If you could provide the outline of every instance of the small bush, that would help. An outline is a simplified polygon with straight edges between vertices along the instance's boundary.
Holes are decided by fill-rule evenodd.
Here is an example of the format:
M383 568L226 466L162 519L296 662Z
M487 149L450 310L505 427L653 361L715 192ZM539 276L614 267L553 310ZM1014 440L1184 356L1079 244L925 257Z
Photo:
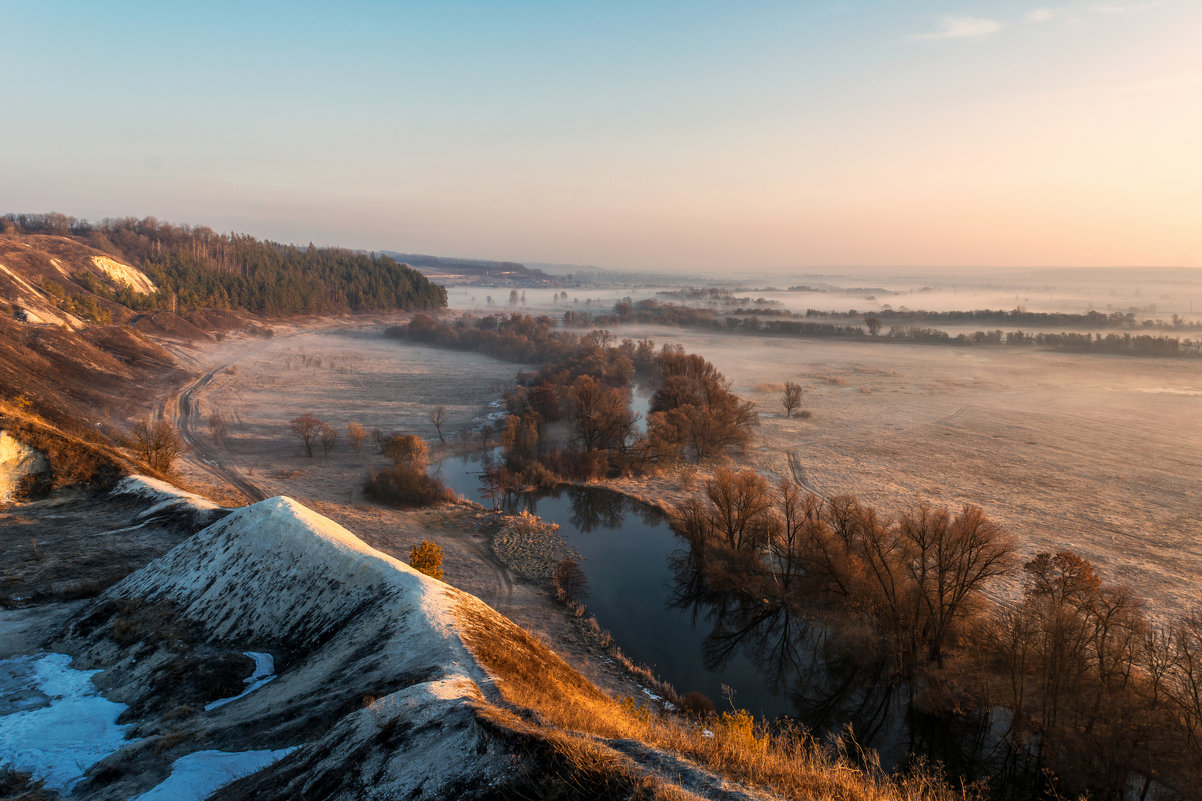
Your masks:
M715 707L713 701L704 694L698 691L691 691L686 693L682 700L682 706L686 712L698 718L703 718L714 713Z
M437 579L443 579L442 561L443 553L440 546L428 540L423 540L420 544L411 548L409 562L411 566L425 574Z
M369 499L398 508L410 508L428 506L456 499L453 493L439 480L431 477L421 471L402 465L397 465L391 468L371 472L364 487L364 492Z

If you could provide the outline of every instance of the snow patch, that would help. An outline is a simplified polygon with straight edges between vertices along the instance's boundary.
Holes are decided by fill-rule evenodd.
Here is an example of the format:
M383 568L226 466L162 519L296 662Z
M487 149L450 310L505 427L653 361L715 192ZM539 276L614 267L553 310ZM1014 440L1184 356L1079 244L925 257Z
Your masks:
M202 801L221 787L235 780L259 771L291 753L296 746L275 750L260 750L240 752L226 752L215 750L198 751L173 761L171 775L164 781L145 793L133 797L130 801Z
M144 294L150 294L156 292L157 288L150 278L134 267L120 263L106 256L92 256L91 260L95 266L112 280L125 285L137 292Z
M209 711L245 697L255 690L276 678L274 671L274 660L271 654L255 652L244 652L244 654L254 660L255 666L251 676L243 680L247 687L240 694L231 697L219 699L206 704L205 711Z
M125 745L125 732L129 727L115 722L127 705L109 701L98 693L90 678L100 670L76 670L69 667L72 658L64 654L49 653L0 661L0 675L9 686L2 687L6 696L23 690L33 696L26 708L0 717L0 764L31 773L37 778L45 780L47 788L69 793L90 767Z

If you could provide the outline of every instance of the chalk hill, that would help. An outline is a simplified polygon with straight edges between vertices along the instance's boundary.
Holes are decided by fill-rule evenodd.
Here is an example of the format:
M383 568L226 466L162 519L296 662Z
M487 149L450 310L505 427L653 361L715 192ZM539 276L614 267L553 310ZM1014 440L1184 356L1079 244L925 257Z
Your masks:
M503 742L476 722L474 707L484 701L488 677L463 644L455 622L455 608L466 606L499 618L481 602L366 546L347 530L290 499L279 496L233 512L109 589L78 618L63 646L96 667L105 667L110 697L128 703L140 716L138 740L106 760L79 792L95 798L124 798L165 778L172 760L206 747L231 751L302 746L282 761L241 783L255 785L254 798L433 798L487 795L505 763ZM190 672L204 674L245 649L274 655L278 678L236 701L203 712ZM177 711L185 704L193 711L181 721ZM160 745L169 731L174 748Z

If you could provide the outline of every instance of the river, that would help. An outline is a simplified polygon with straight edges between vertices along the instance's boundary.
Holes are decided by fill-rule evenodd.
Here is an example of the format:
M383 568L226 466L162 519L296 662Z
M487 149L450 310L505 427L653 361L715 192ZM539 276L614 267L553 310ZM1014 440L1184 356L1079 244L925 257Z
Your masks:
M522 506L548 522L557 523L568 545L580 553L589 591L585 602L602 627L609 630L624 653L635 662L649 666L682 695L691 691L701 692L722 709L724 683L735 690L735 704L760 716L773 717L794 711L786 695L772 690L762 666L755 664L741 648L734 648L720 663L706 652L714 645L712 614L692 611L706 607L683 603L679 564L687 554L687 543L670 528L660 511L612 491L583 487L566 487L554 492L523 496ZM485 456L478 453L446 458L431 472L462 496L490 506L480 493L479 477Z

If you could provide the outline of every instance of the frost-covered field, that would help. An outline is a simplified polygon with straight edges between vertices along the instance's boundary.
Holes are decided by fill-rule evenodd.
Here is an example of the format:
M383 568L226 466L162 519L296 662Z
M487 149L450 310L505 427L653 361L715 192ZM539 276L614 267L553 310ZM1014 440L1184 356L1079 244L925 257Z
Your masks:
M1069 547L1094 562L1108 580L1127 584L1153 601L1151 611L1176 610L1202 602L1202 362L923 346L739 337L647 328L622 333L678 343L709 358L761 411L754 463L777 476L790 475L788 454L795 454L806 483L824 495L850 493L889 510L922 499L950 505L977 503L1016 536L1023 555ZM781 383L796 380L806 388L802 407L813 413L811 420L785 419L779 403Z
M1107 579L1127 584L1153 601L1151 610L1178 610L1202 602L1202 364L1196 361L1072 355L1046 352L731 336L651 326L618 333L680 343L712 360L760 410L762 421L752 461L771 475L791 475L790 453L807 485L824 494L853 493L887 510L923 499L950 505L977 503L1017 537L1023 555L1069 547L1097 564ZM412 346L379 338L312 332L268 342L215 380L200 398L202 414L220 408L231 421L225 454L244 474L271 491L359 506L362 477L375 460L370 444L360 456L341 442L329 459L306 459L287 431L287 420L308 410L344 431L346 420L438 438L426 415L437 402L448 406L450 430L476 423L520 368L477 355ZM802 383L811 420L785 420L779 405L780 385L788 379ZM387 521L363 520L366 533Z

